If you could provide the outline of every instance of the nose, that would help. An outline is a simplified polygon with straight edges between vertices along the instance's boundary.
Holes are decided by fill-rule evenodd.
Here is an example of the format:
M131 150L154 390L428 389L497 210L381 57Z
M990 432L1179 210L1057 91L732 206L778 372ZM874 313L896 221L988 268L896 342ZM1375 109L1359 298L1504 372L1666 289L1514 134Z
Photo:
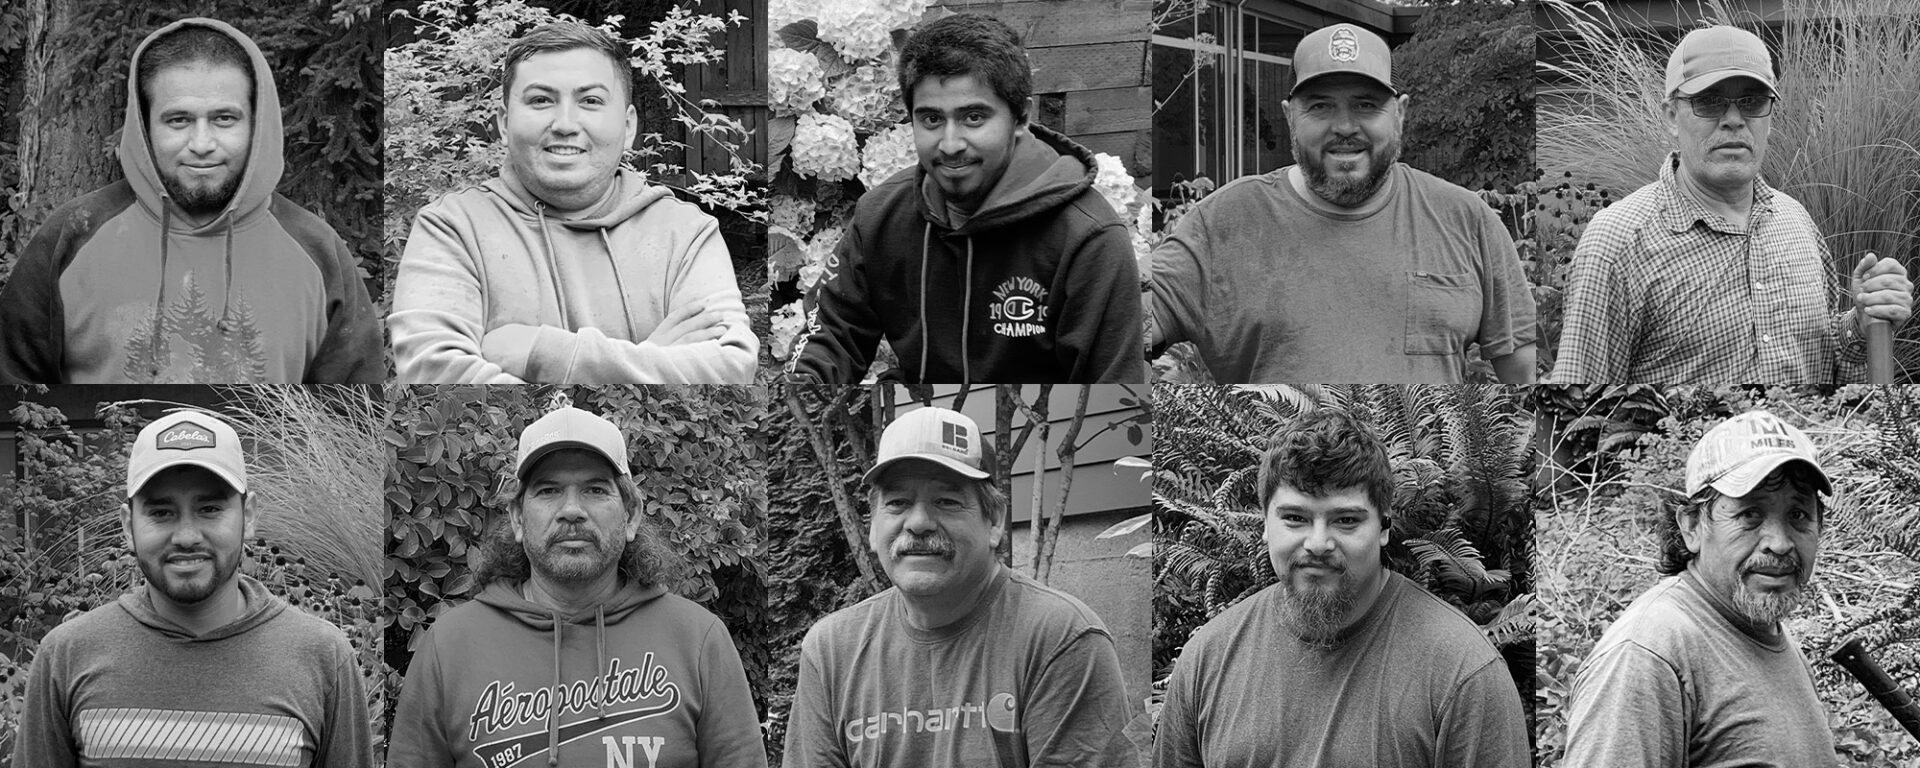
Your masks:
M933 517L925 502L915 502L909 508L902 521L902 529L917 535L933 533L936 529Z
M194 122L189 132L188 150L197 155L204 155L213 152L216 147L213 128L207 120L199 120Z
M960 153L965 148L966 144L956 121L948 121L942 126L940 139L937 145L937 150L944 155L952 155Z
M584 520L586 516L584 506L581 502L580 493L576 490L570 490L564 494L562 502L556 514L557 519L572 522L578 522Z
M562 100L553 110L553 121L550 128L555 134L569 135L579 131L579 121L578 104Z
M184 548L195 548L206 540L200 528L196 517L192 515L182 515L178 524L173 527L171 542L175 547Z
M1760 528L1760 549L1768 554L1783 557L1792 555L1796 548L1794 541L1786 521L1776 516L1770 516Z
M1322 555L1330 553L1333 547L1333 538L1326 520L1316 520L1311 523L1306 536L1303 547L1309 554Z

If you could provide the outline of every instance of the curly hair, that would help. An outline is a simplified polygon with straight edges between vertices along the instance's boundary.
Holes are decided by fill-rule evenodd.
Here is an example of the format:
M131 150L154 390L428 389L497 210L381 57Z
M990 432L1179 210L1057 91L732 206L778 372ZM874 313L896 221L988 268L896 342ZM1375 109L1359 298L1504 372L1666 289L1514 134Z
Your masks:
M900 52L898 73L902 96L910 113L914 107L914 86L928 77L945 78L971 74L985 82L1008 106L1016 123L1027 120L1027 104L1032 94L1032 71L1019 35L1003 21L984 15L960 13L934 20L916 28Z
M638 520L635 537L626 543L618 566L623 577L641 585L670 584L683 564L642 509L643 494L630 476L620 475L615 480L624 510ZM531 565L524 543L515 539L509 517L520 515L525 488L518 478L509 477L500 498L508 507L510 515L495 520L480 544L481 554L475 569L475 580L483 587L495 581L522 582L531 576Z
M510 44L505 55L501 72L502 101L511 101L511 88L517 67L522 61L537 54L556 53L585 49L601 53L613 63L621 93L628 104L632 102L631 68L628 62L628 52L617 39L605 32L582 23L569 21L549 23L533 29Z
M1687 547L1679 521L1680 516L1687 518L1689 528L1711 511L1714 501L1724 495L1709 486L1689 498L1682 500L1669 499L1662 503L1656 524L1656 532L1660 542L1659 561L1655 567L1661 575L1674 575L1683 572L1698 555ZM1812 468L1801 462L1794 462L1774 470L1757 486L1756 490L1776 490L1784 486L1813 493L1816 503L1816 519L1824 526L1825 502L1816 491L1818 485Z
M1307 495L1318 496L1335 489L1361 486L1384 521L1390 516L1394 483L1392 471L1383 442L1370 427L1348 412L1332 408L1321 408L1299 416L1271 438L1262 457L1259 475L1260 503L1263 511L1268 507L1280 484L1284 483Z

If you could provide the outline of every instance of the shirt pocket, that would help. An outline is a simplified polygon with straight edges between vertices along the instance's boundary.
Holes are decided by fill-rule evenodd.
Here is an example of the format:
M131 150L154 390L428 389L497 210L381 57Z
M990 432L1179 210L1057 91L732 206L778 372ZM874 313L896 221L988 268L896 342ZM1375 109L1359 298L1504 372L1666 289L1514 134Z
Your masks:
M1404 353L1412 355L1463 354L1468 341L1477 331L1483 304L1481 285L1473 273L1445 274L1419 270L1407 271L1407 296Z

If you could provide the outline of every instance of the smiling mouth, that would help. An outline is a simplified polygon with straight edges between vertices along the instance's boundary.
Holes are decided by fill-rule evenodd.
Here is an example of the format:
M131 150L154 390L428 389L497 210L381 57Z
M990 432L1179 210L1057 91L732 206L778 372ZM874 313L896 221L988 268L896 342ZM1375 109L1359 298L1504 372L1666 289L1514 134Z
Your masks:
M584 148L568 146L553 146L544 148L547 153L565 156L572 156L585 154L586 150Z

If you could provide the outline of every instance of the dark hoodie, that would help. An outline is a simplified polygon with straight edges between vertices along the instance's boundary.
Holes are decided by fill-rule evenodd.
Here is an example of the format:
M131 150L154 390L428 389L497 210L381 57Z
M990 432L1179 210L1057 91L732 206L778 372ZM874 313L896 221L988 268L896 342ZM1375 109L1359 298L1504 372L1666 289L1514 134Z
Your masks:
M411 660L394 717L387 765L397 768L543 768L549 766L631 766L635 768L766 768L766 759L757 716L741 661L725 626L699 605L661 589L629 583L595 611L564 617L523 597L519 585L496 580L475 600L456 607L438 618Z
M28 244L0 298L0 383L377 383L385 378L378 321L345 243L324 221L274 192L283 174L281 110L271 71L255 43L229 25L210 19L184 19L152 33L135 50L129 70L124 121L118 152L125 178L57 208ZM185 26L202 26L230 36L249 53L254 84L251 144L243 176L228 207L207 224L193 227L162 185L150 145L138 88L138 62L156 37Z
M12 764L37 768L150 766L183 762L225 768L280 766L366 768L372 761L368 712L354 653L341 629L290 607L249 576L241 576L239 585L247 606L242 617L199 636L156 614L144 586L51 630L42 642L31 671Z
M1145 381L1141 289L1130 239L1117 214L1093 186L1097 168L1091 151L1039 125L1020 138L1005 172L974 215L958 227L950 226L938 184L917 166L896 175L859 199L851 225L814 294L807 341L791 362L790 374L799 380L833 384L856 383L866 374L880 338L888 340L908 381L935 383L1096 383Z

